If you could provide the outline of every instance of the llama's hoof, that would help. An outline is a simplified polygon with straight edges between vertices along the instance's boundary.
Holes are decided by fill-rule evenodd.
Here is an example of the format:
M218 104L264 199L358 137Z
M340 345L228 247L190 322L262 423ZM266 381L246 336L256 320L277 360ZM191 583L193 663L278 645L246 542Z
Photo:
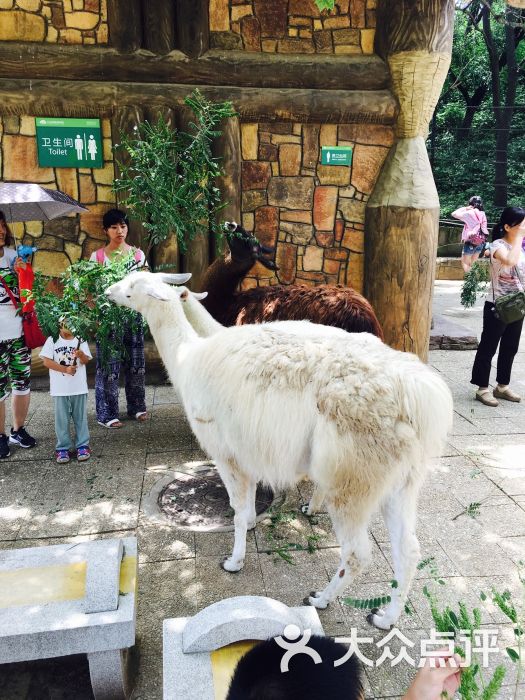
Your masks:
M309 510L309 503L308 503L301 504L300 509L300 510L303 515L310 515Z
M370 625L383 630L388 630L392 629L393 625L388 622L384 615L384 613L382 610L375 608L377 609L373 609L369 615L367 615L367 621Z
M244 560L238 561L229 558L221 563L221 568L226 571L230 573L234 573L238 572L243 568L244 564Z
M252 519L254 520L249 521L247 525L247 530L252 530L256 527L257 521L256 523L256 519Z
M329 606L329 602L324 599L321 592L311 592L310 596L305 599L305 604L314 606L318 609L325 609Z

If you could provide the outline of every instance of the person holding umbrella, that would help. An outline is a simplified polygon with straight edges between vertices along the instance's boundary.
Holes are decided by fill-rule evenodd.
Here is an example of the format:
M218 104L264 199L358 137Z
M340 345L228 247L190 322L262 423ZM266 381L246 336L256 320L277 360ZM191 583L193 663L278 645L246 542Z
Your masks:
M10 444L15 444L23 448L33 448L37 442L27 431L24 426L30 404L30 373L31 353L24 340L22 329L22 321L18 311L20 300L18 273L25 264L11 247L13 240L4 213L0 209L0 459L10 457ZM12 392L12 427L8 437L5 432L5 402L9 394L9 386Z

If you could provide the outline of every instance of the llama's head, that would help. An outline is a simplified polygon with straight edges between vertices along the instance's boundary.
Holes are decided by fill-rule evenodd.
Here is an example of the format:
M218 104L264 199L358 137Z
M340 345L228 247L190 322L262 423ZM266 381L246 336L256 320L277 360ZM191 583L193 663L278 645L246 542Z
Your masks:
M226 231L226 238L231 254L233 260L237 262L246 262L252 265L258 261L269 269L274 270L278 269L275 263L269 256L275 254L275 248L262 245L254 235L248 232L240 225L235 222L225 222L224 227Z
M105 293L110 300L119 305L128 307L144 314L147 310L151 298L166 301L172 298L166 284L182 284L190 279L191 273L174 274L168 273L155 273L143 271L129 273L125 278L109 287Z

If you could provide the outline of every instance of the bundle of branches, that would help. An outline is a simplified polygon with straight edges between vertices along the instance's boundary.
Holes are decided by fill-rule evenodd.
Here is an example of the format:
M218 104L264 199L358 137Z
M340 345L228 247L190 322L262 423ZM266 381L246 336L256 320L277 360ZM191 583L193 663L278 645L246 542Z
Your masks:
M476 261L472 266L469 272L465 275L460 297L461 303L465 308L474 307L478 296L485 293L488 285L489 278L490 278L488 265L478 261Z
M105 296L105 290L112 284L124 278L134 266L134 257L131 253L127 255L118 255L107 265L101 265L96 262L80 261L67 268L58 281L59 293L50 278L37 272L32 291L28 293L29 297L35 300L35 308L43 334L57 339L61 325L65 325L77 337L82 341L98 341L100 349L102 362L107 362L110 357L121 357L123 351L122 334L125 327L130 325L135 326L144 323L141 316L129 309L115 305Z
M149 249L176 233L182 253L186 250L188 243L204 230L221 233L215 216L223 206L215 180L223 173L218 160L212 156L212 140L222 133L216 128L222 120L235 115L231 102L214 103L208 100L196 89L184 102L195 115L195 122L188 123L188 132L172 128L161 116L155 124L146 122L136 127L133 136L122 135L120 144L115 145L116 154L122 156L119 160L120 176L113 182L113 189L120 197L120 201L137 220L141 221L147 232Z

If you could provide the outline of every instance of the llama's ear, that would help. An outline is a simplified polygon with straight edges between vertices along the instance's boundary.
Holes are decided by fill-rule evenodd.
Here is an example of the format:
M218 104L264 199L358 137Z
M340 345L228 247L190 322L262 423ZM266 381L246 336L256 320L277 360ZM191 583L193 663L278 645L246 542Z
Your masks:
M173 284L178 285L185 284L191 277L193 273L158 273L161 277L162 281L168 284Z
M194 298L198 300L202 300L206 298L208 295L208 291L207 293L206 291L201 293L191 292L191 294Z
M168 295L160 289L152 285L147 288L146 293L149 297L155 298L162 301L168 301L169 299Z

